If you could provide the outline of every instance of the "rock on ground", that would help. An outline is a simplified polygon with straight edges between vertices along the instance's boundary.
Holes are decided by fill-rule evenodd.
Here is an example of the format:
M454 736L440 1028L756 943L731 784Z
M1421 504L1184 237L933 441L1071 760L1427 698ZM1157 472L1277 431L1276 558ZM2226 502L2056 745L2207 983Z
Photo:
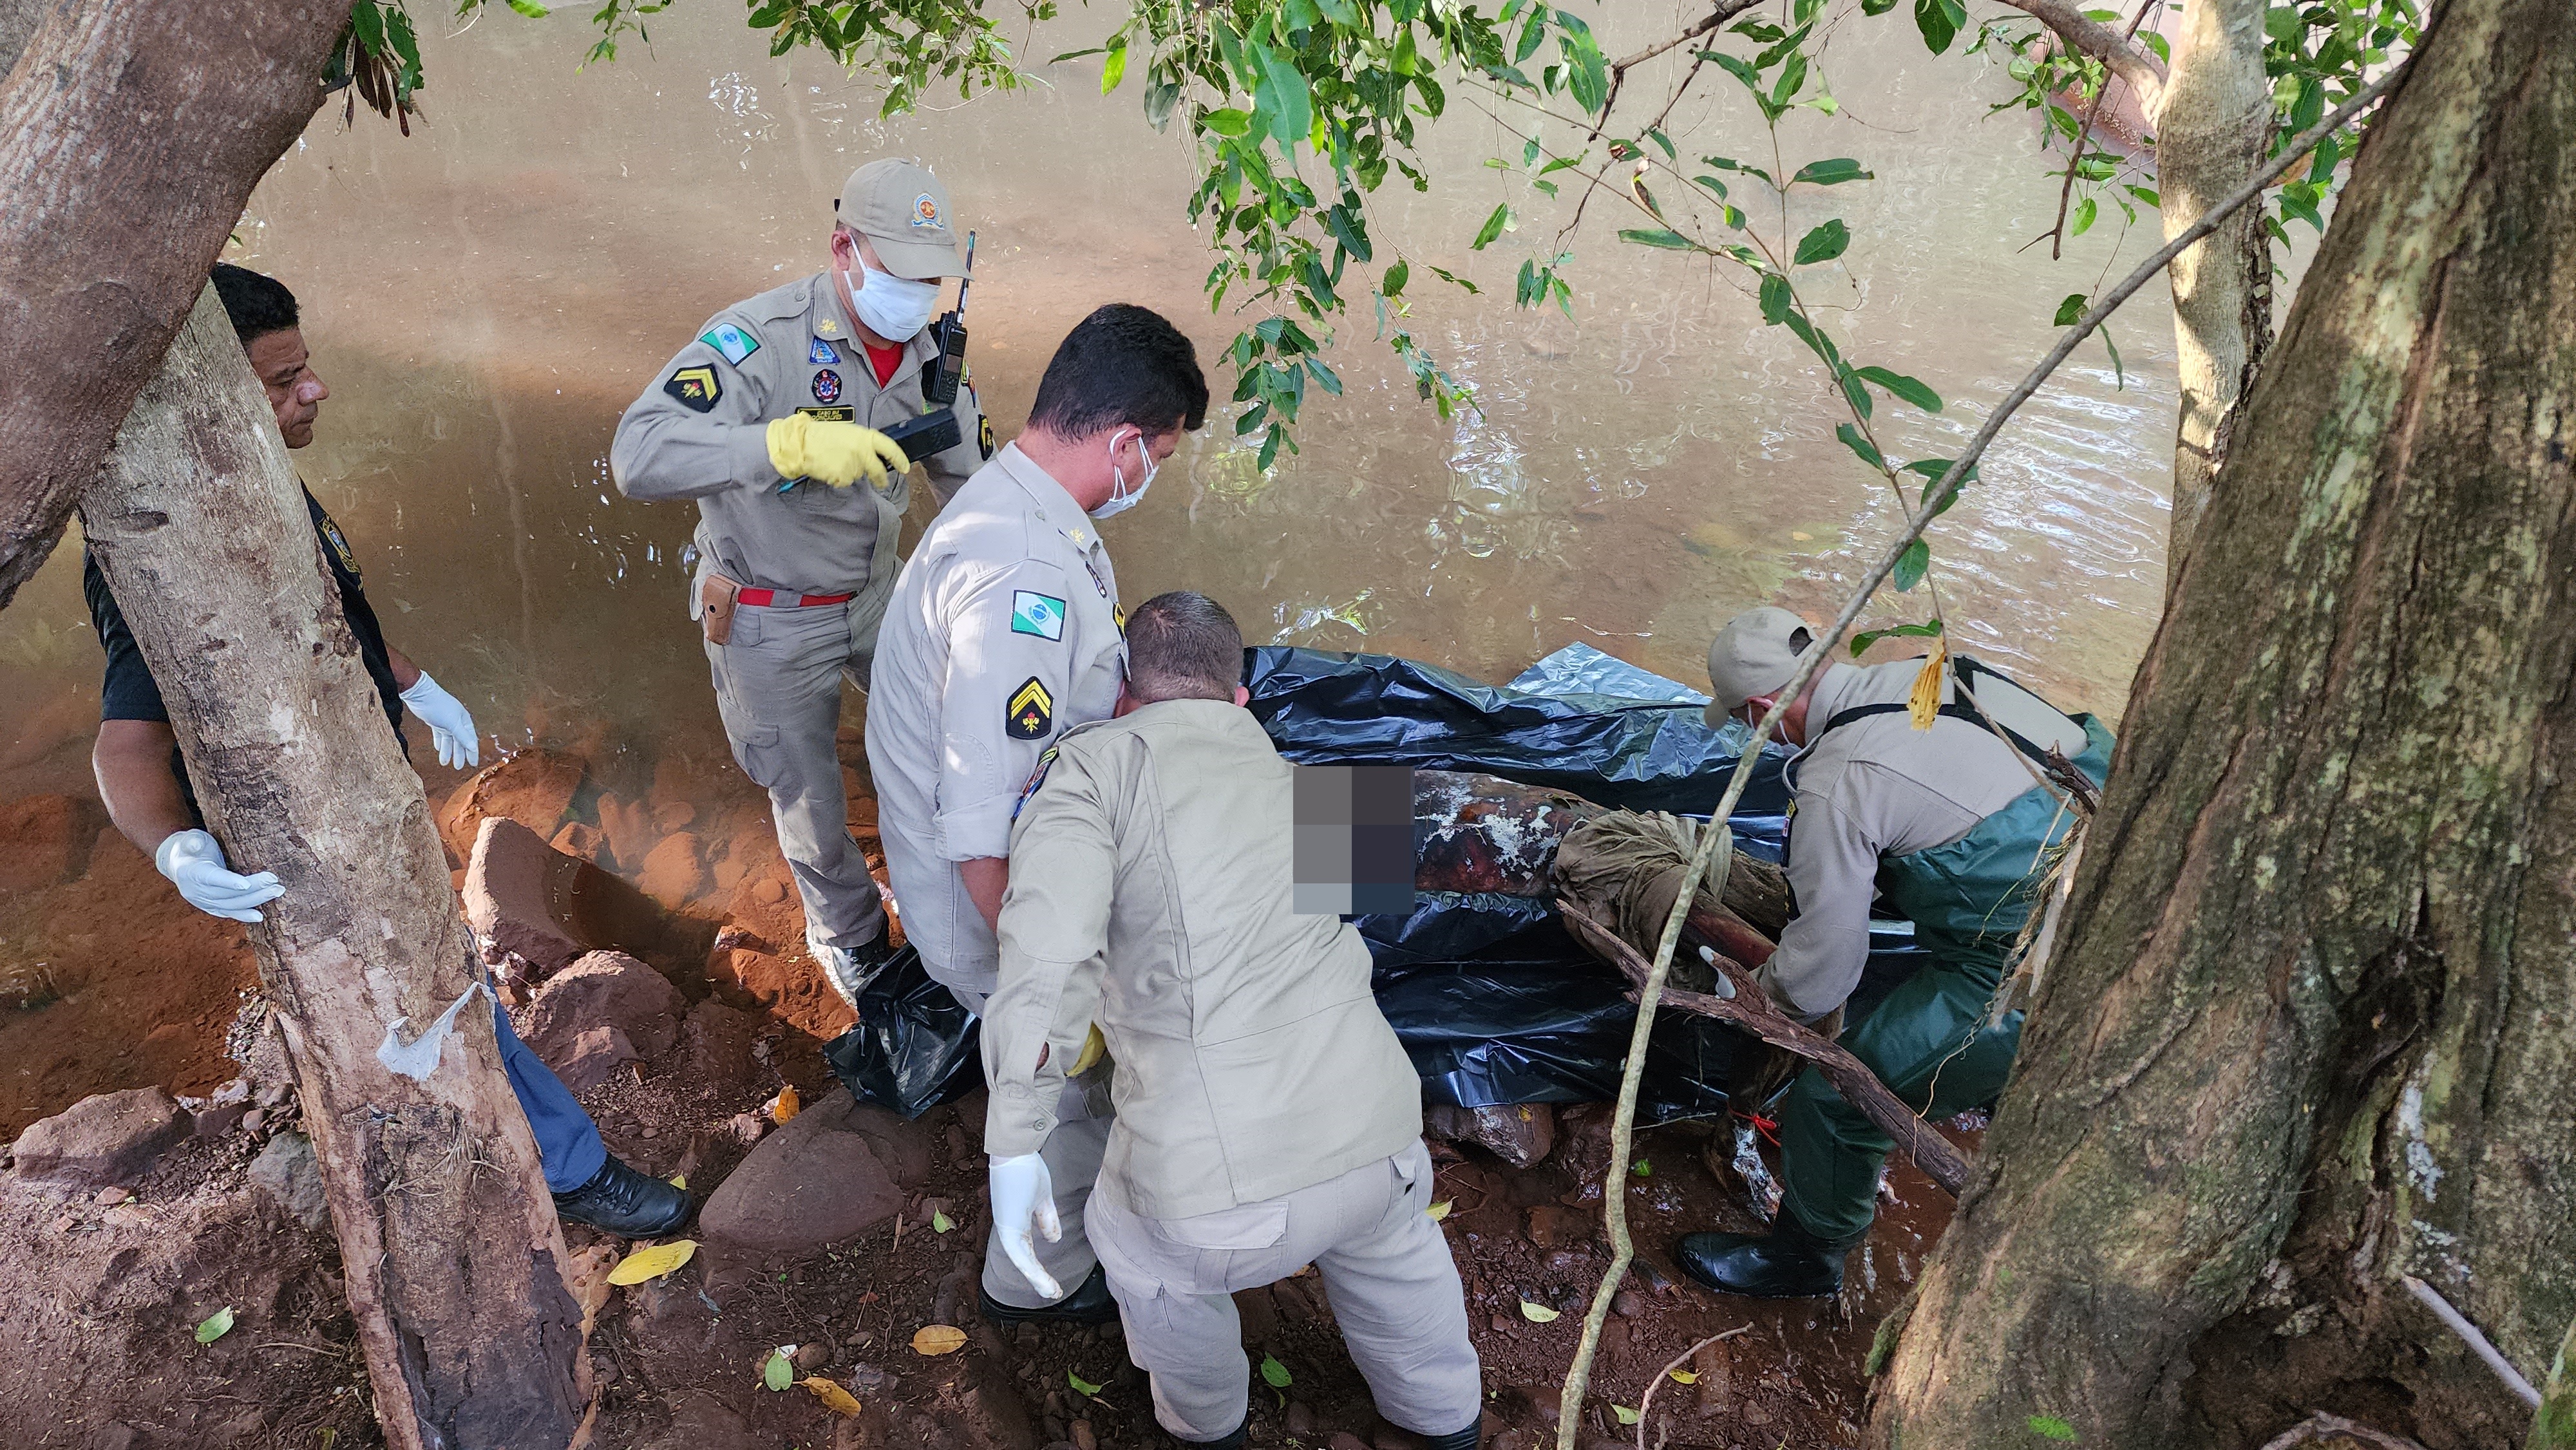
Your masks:
M764 1140L707 1200L700 1213L700 1228L708 1238L765 1253L803 1253L856 1236L899 1215L905 1206L907 1188L928 1174L932 1150L925 1131L880 1109L856 1103L844 1089L837 1088Z
M438 827L443 841L460 861L471 855L482 820L505 817L528 827L543 841L553 835L569 808L587 768L578 757L542 750L522 751L487 767L455 790L439 810Z
M487 960L497 963L513 955L525 961L534 975L541 977L574 963L588 949L560 917L571 873L580 863L551 847L543 837L517 821L493 816L479 823L461 893L466 915L484 949Z
M681 1036L681 1024L689 1009L681 993L658 970L631 956L614 950L587 953L543 982L514 1023L524 1041L569 1084L568 1066L582 1054L581 1038L596 1029L611 1028L622 1034L633 1057L654 1061L670 1050ZM592 1043L593 1055L608 1044Z
M283 1212L313 1231L328 1231L329 1215L315 1152L308 1137L301 1132L285 1131L274 1135L247 1167L248 1180Z
M16 1172L21 1177L97 1187L143 1172L160 1152L194 1133L189 1114L160 1087L147 1087L85 1098L62 1113L30 1125L11 1148Z
M1546 1158L1555 1146L1555 1112L1547 1103L1467 1109L1442 1104L1425 1110L1426 1131L1436 1137L1474 1143L1489 1150L1515 1168L1528 1169Z

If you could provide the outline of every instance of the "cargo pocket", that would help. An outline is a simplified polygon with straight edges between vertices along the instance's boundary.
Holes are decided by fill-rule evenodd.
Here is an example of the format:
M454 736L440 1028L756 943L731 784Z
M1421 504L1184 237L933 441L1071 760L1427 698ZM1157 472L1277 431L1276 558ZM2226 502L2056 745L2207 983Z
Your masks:
M1280 1277L1273 1262L1287 1237L1287 1204L1273 1200L1181 1219L1138 1218L1153 1277L1168 1289L1183 1294L1223 1294Z
M783 773L783 753L780 748L780 731L775 725L738 726L734 718L734 710L725 705L720 693L720 714L724 716L728 741L737 764L754 783L765 789L774 789Z

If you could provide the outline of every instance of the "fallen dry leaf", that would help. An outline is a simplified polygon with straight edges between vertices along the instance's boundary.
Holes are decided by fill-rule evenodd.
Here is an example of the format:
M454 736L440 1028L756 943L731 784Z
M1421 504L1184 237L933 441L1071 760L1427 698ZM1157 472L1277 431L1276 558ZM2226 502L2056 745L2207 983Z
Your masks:
M925 1356L937 1356L955 1352L966 1344L968 1337L962 1329L944 1324L926 1325L915 1332L911 1344L916 1352Z
M630 1286L665 1276L689 1262L698 1246L694 1240L683 1239L641 1249L627 1255L609 1274L608 1282L615 1285Z
M1681 1369L1674 1369L1668 1372L1671 1379L1679 1383L1688 1385L1697 1383L1698 1377L1697 1372Z
M1522 1299L1519 1304L1520 1311L1524 1318L1530 1322L1543 1324L1557 1321L1561 1316L1559 1311Z
M618 1259L614 1250L605 1245L594 1245L571 1253L567 1261L565 1273L567 1284L582 1312L582 1338L586 1341L594 1325L597 1310L608 1300L611 1284L608 1277Z
M798 1382L828 1409L841 1416L857 1416L861 1411L861 1403L838 1383L821 1376L811 1376Z
M763 1111L775 1123L784 1125L796 1116L801 1109L801 1099L793 1085L785 1085L764 1107Z
M1453 1201L1444 1200L1432 1203L1426 1210L1427 1216L1435 1222L1443 1221L1450 1213Z

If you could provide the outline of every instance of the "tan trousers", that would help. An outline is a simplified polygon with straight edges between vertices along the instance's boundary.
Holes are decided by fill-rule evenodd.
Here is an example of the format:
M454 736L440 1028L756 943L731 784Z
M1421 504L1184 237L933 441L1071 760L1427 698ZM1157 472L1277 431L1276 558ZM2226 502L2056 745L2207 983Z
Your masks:
M1192 1442L1221 1439L1246 1421L1250 1369L1232 1293L1285 1279L1311 1262L1318 1271L1354 1362L1369 1383L1379 1413L1394 1424L1428 1436L1452 1433L1477 1423L1482 1407L1479 1361L1469 1335L1462 1285L1445 1237L1427 1214L1434 1179L1429 1155L1419 1140L1395 1156L1281 1197L1191 1218L1156 1220L1136 1215L1107 1187L1092 1200L1089 1232L1121 1311L1131 1360L1150 1373L1157 1420L1171 1434Z
M1057 1102L1058 1123L1039 1147L1040 1156L1048 1169L1062 1234L1054 1243L1034 1234L1031 1241L1040 1264L1067 1297L1077 1291L1100 1261L1086 1235L1086 1217L1114 1118L1107 1091L1107 1071L1097 1069L1067 1080ZM1057 1300L1037 1291L989 1232L981 1286L996 1302L1016 1308L1041 1308ZM949 983L950 992L970 1011L982 1016L987 996Z

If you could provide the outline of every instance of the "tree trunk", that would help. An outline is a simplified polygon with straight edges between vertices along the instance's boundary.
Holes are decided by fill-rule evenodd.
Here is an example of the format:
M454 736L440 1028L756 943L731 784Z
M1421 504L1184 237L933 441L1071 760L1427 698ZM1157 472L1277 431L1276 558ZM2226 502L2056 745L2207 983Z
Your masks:
M160 374L145 391L82 510L84 528L166 700L209 824L239 871L274 870L287 890L250 934L286 1037L334 1220L380 1419L394 1447L563 1450L580 1416L578 1314L560 1272L566 1252L530 1133L502 1070L481 977L417 777L398 750L326 574L282 440L212 287L206 287ZM393 1023L411 1040L462 1001L435 1067L420 1081L390 1071L377 1054Z
M349 0L61 0L24 36L32 0L1 0L0 43L19 33L26 51L0 50L0 355L15 369L0 397L0 607L44 563L142 387L153 377L255 184L309 120L321 100L318 77L349 12Z
M2040 1435L2093 1447L2255 1444L2320 1408L2409 1434L2436 1450L2519 1440L2530 1414L2396 1282L2408 1272L2437 1287L2529 1377L2544 1374L2576 1301L2576 884L2576 686L2576 183L2576 9L2559 0L2447 0L2358 161L2339 215L2249 401L2231 461L2137 681L2114 771L1979 1172L1923 1277L1872 1411L1877 1446L2032 1446Z
M2242 210L2170 264L2180 391L2168 554L2168 594L2179 575L2226 451L2233 413L2270 341L2271 258L2259 204ZM2268 153L2273 124L2271 97L2263 61L2267 0L2187 0L2156 127L2157 178L2165 238L2176 237L2249 179Z

